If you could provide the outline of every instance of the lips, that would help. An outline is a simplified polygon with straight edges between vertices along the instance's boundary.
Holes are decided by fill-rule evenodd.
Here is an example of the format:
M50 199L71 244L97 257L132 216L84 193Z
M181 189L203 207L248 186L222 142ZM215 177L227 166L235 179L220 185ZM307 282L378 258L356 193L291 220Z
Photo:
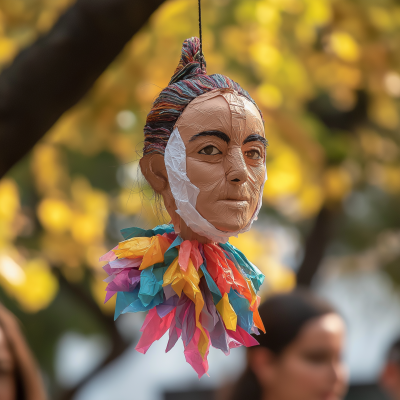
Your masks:
M220 198L216 201L221 201L229 203L230 202L234 203L241 202L248 202L248 204L251 200L251 196L246 188L245 189L244 187L239 190L233 190L221 191L220 194Z
M219 201L224 201L239 202L247 202L250 200L241 198L236 199L232 199L230 198L228 199L222 199Z
M222 202L228 204L237 204L235 205L244 204L248 204L249 202L248 200L244 199L220 199L222 200L218 200L218 202Z
M248 202L250 201L250 197L248 196L230 196L224 199L220 199L220 201L224 201L241 202Z

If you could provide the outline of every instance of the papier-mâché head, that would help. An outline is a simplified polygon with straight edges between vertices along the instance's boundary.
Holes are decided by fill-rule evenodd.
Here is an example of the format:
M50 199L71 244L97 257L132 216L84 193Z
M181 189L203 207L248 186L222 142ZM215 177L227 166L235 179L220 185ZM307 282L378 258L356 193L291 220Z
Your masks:
M196 37L184 41L181 59L168 87L161 92L148 115L145 128L145 142L143 156L140 163L143 174L155 191L162 195L167 210L175 227L184 239L196 239L202 242L212 241L225 243L229 237L248 230L256 217L261 205L261 195L266 177L265 162L266 141L261 113L247 92L229 78L218 74L206 75L205 66L200 67L199 41Z

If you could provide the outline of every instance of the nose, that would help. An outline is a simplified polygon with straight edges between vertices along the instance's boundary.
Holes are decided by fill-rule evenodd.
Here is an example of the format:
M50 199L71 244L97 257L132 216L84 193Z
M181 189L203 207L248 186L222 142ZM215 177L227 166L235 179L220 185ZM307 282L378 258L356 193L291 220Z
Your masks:
M248 178L248 173L247 166L244 159L242 152L240 148L236 149L233 149L229 154L226 160L226 174L227 180L233 184L240 185L246 182Z
M346 376L345 369L341 361L333 361L330 365L330 380L337 385L338 383L341 384L345 385Z

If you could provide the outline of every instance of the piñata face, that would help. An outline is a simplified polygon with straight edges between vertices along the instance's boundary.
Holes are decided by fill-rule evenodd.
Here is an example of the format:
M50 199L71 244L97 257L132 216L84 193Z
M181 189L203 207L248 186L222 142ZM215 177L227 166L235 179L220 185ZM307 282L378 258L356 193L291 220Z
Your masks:
M233 91L226 91L216 90L200 96L189 104L178 120L175 126L178 130L186 148L186 165L187 175L191 183L199 189L196 205L197 212L219 230L229 232L239 231L247 225L256 211L265 177L265 137L263 123L258 110L249 100Z

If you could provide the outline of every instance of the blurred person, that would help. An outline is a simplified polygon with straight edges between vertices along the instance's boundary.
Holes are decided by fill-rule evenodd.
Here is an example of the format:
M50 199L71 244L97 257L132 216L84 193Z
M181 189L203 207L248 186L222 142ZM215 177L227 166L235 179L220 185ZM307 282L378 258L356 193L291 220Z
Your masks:
M266 334L255 336L261 345L247 349L247 369L234 387L230 400L338 400L343 398L347 390L347 372L342 360L342 353L345 335L345 325L343 320L335 310L325 301L304 290L296 290L290 293L274 295L268 298L260 307L259 312L266 329Z
M18 322L12 313L0 304L0 400L45 400L46 398L44 387L38 368L20 330Z
M400 337L390 348L388 354L387 360L381 374L380 381L381 386L387 394L392 400L400 400Z

